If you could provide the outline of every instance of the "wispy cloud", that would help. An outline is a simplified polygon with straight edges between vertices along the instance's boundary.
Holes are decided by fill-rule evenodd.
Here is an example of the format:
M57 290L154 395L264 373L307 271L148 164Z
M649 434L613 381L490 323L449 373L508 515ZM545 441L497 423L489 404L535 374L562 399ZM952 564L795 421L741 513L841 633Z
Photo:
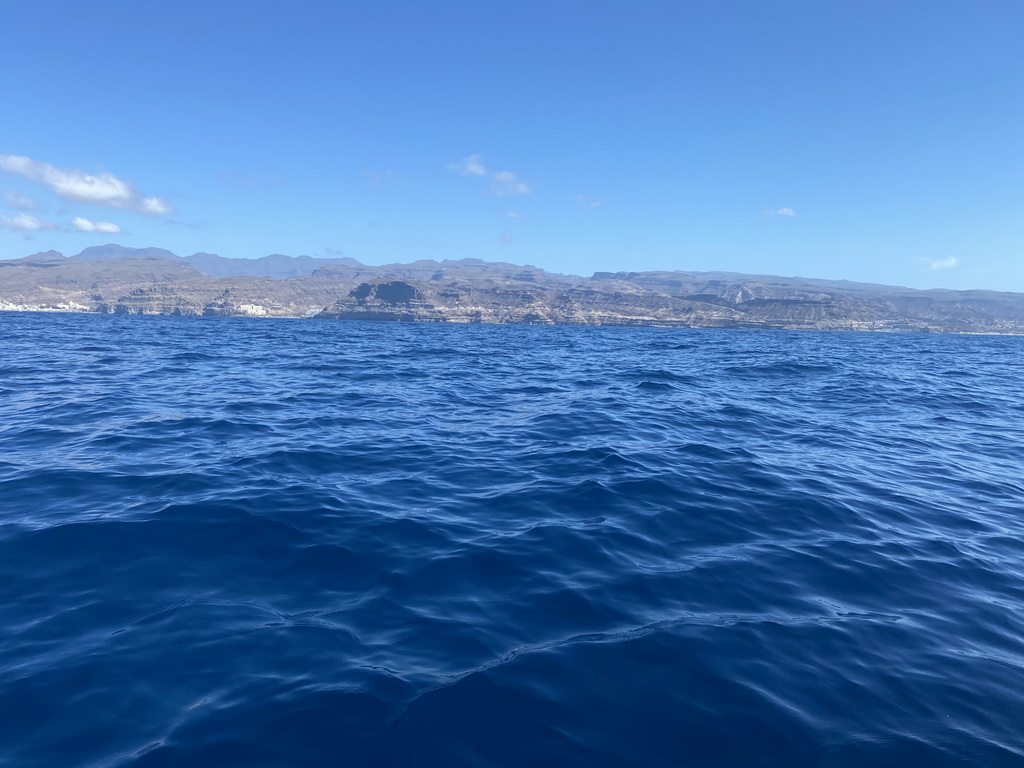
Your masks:
M958 262L957 258L952 256L948 258L930 261L929 269L933 270L937 270L953 268L957 266Z
M504 246L511 245L514 241L514 236L508 233L501 233L499 239L500 245Z
M362 175L369 180L372 185L381 185L391 182L405 181L405 175L394 169L387 169L383 170L373 170L363 171Z
M483 156L479 154L473 154L461 160L448 164L446 168L465 176L485 176L488 172L486 168L483 164Z
M784 207L779 209L768 211L766 212L770 215L775 215L791 217L796 215L795 210L791 207Z
M58 196L74 201L107 206L123 210L133 210L144 215L163 216L175 212L167 201L157 197L140 197L132 185L108 172L93 174L77 169L59 168L48 163L33 160L29 157L16 155L0 155L0 170L20 175L32 181L47 186Z
M523 214L516 212L508 212L507 217L511 219L519 219L524 218Z
M32 198L15 191L3 191L0 195L3 199L5 205L9 208L24 211L35 210L37 206L36 201Z
M153 216L161 216L168 215L175 212L172 206L166 201L160 198L154 197L147 197L139 201L137 212Z
M121 227L114 223L103 221L93 221L80 217L75 217L71 223L72 227L79 232L110 234L118 234L122 232Z
M509 171L490 172L483 162L483 155L475 154L449 164L445 168L464 176L483 177L490 176L492 193L499 196L506 196L530 194L533 190L528 183L520 179L517 173Z
M501 171L493 175L492 190L496 195L503 196L530 194L532 191L531 187L525 182L521 181L516 173L507 171Z
M20 213L16 215L12 216L0 213L0 229L4 229L12 231L28 232L58 229L57 225L40 219L34 216L24 213Z
M254 188L260 185L259 180L249 174L230 172L223 172L219 174L220 179L232 185L241 187Z
M197 230L207 226L208 222L206 219L195 219L193 220L177 218L173 218L169 219L166 219L164 223L168 225L190 229Z
M578 202L586 203L589 207L594 208L602 207L604 205L604 201L591 198L591 197L585 194L576 194L568 196L570 200Z
M260 178L244 173L227 171L219 174L219 178L223 181L233 186L250 189L279 187L282 183L280 179L276 178Z

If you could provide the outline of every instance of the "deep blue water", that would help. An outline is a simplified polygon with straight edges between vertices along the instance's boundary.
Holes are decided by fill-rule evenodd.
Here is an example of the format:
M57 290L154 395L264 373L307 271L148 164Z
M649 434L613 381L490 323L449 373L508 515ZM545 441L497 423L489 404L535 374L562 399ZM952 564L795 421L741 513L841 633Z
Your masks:
M9 313L0 324L0 765L33 766L444 766L1024 766L1024 338L832 333L413 325Z

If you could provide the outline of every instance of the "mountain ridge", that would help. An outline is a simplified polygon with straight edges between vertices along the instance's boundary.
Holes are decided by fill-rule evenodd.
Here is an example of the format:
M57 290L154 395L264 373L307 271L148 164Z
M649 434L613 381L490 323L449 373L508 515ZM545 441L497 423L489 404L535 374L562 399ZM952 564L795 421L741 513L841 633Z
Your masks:
M990 333L1024 333L1024 294L979 290L918 289L841 280L678 270L598 272L589 277L551 273L538 267L470 258L417 261L371 266L348 257L321 258L273 254L257 259L231 259L201 252L183 258L163 248L132 248L111 244L87 248L71 258L52 250L0 262L0 309L145 314L309 317L382 321L672 326Z
M42 257L96 261L127 257L140 258L162 258L173 261L182 261L211 277L246 276L274 277L281 280L297 275L287 268L283 274L278 270L268 269L268 265L279 263L309 265L301 274L315 274L319 269L336 264L376 270L406 270L414 264L451 265L482 265L540 271L546 275L589 280L620 279L626 276L666 274L678 274L715 279L746 280L780 280L839 288L856 287L912 291L953 291L959 293L981 291L1001 292L988 289L968 289L964 291L944 288L922 289L841 279L810 278L759 273L745 273L717 270L708 271L676 270L619 271L615 272L597 271L589 277L552 272L530 265L518 265L507 262L492 262L472 257L440 260L422 259L411 262L395 262L378 266L366 265L351 257L331 257L291 256L275 254L255 258L241 257L225 257L205 252L198 252L189 256L180 256L168 250L154 247L134 248L113 244L87 247L74 256L68 257L54 250L37 253L23 258L32 260ZM216 269L202 268L203 263L228 263L232 265L221 273ZM0 263L21 261L22 259L0 259Z

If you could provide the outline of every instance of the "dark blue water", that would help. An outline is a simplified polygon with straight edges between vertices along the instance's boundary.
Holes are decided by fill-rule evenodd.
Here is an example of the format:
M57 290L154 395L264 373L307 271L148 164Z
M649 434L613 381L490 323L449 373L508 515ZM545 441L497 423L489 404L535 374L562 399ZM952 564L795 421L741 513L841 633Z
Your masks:
M592 329L3 314L0 321L0 760L3 766L446 766L1023 766L1024 744L1024 338L648 329Z

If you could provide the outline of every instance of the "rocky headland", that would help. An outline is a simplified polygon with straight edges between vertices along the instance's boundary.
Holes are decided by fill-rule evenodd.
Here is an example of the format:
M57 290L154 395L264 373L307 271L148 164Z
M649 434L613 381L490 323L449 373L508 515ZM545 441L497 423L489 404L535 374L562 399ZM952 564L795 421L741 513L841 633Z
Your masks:
M95 313L275 317L378 321L656 326L1024 334L1024 294L990 291L921 290L852 282L715 272L668 271L599 273L586 277L550 273L536 267L469 259L368 266L349 258L327 259L273 255L257 259L230 259L202 252L184 258L159 248L136 249L112 245L88 248L72 258L50 250L20 259L0 260L0 311L62 311Z

